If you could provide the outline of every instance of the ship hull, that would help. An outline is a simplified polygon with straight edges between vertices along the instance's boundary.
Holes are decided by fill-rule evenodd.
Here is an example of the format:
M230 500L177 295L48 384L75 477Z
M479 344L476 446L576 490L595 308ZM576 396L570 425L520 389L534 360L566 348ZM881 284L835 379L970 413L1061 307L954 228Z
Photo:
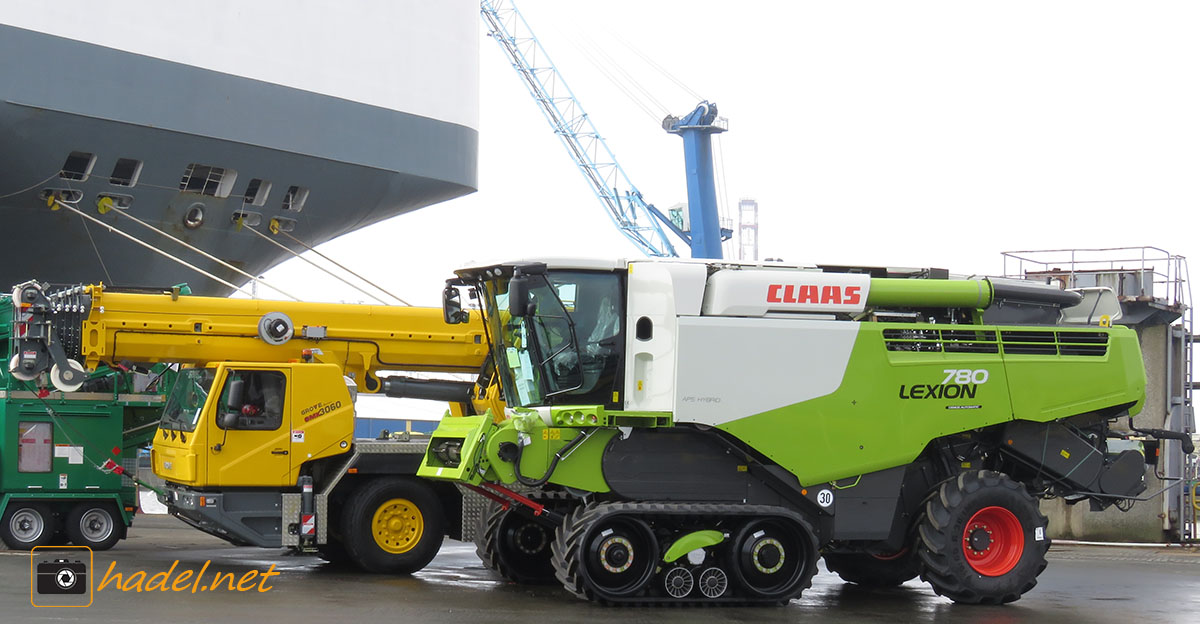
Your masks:
M475 191L478 132L470 126L164 60L0 24L0 241L0 286L35 278L60 283L103 281L116 286L163 287L187 281L198 294L229 294L231 288L109 231L109 225L131 234L154 247L237 285L247 278L121 216L132 215L255 276L292 255L259 237L245 223L258 220L257 229L296 252L303 249L284 235L270 235L267 224L278 219L300 240L312 246L390 217ZM192 166L219 168L225 175L225 195L180 187ZM93 156L87 177L61 173L71 152ZM100 224L67 210L47 207L46 194L64 197ZM130 204L102 215L97 202L107 194ZM284 197L291 186L307 194L302 207L285 205ZM139 163L132 187L117 161ZM252 180L259 180L260 196L247 199ZM239 228L234 215L249 215Z

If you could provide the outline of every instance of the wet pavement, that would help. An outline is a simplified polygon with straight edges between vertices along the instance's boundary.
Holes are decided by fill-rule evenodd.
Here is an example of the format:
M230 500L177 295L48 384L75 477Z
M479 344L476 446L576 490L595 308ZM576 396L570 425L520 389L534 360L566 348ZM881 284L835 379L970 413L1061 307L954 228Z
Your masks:
M1085 623L1152 622L1156 624L1200 621L1200 550L1055 545L1037 587L1016 603L1000 607L956 606L916 580L889 591L864 591L823 570L802 597L785 607L739 608L608 608L579 601L554 586L533 587L508 584L484 569L470 546L449 540L431 566L411 577L371 576L336 568L314 557L290 556L277 549L235 548L164 516L139 517L128 539L110 551L97 553L89 572L97 585L112 565L109 586L95 593L88 608L34 608L30 598L44 604L46 597L30 592L31 555L0 550L0 622L48 622L83 621L136 623L315 622L486 622L490 623L591 622L620 619L623 624L726 622L951 622L1005 624L1024 622ZM214 575L228 573L219 589L209 590ZM129 589L123 592L111 578L118 572ZM155 575L178 588L154 586ZM193 578L203 569L198 585Z

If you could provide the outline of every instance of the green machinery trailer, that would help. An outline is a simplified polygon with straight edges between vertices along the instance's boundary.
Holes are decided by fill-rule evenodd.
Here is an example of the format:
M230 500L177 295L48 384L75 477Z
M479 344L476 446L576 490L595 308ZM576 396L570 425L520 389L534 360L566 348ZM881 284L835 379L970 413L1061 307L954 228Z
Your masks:
M1005 604L1030 591L1046 564L1047 521L1037 506L1038 497L1060 497L1096 508L1126 508L1146 495L1144 454L1108 440L1131 436L1180 437L1172 432L1115 428L1144 405L1146 377L1135 333L1118 325L1120 305L1109 289L1065 290L1027 282L951 278L944 271L670 260L612 261L549 259L464 268L444 291L446 322L460 322L479 312L463 308L462 288L478 297L508 408L500 423L490 415L442 419L418 475L456 481L493 500L476 539L483 562L514 581L556 580L579 598L623 604L743 604L788 602L809 586L820 558L847 581L869 586L895 585L920 576L939 593L961 603Z
M143 372L102 368L90 374L78 392L44 391L50 384L34 379L21 379L5 366L0 367L0 537L9 548L27 550L36 546L74 544L101 550L110 548L125 536L139 504L135 481L138 453L153 437L166 390L175 373L166 369ZM31 329L15 317L9 295L0 295L0 352L15 358L13 338Z

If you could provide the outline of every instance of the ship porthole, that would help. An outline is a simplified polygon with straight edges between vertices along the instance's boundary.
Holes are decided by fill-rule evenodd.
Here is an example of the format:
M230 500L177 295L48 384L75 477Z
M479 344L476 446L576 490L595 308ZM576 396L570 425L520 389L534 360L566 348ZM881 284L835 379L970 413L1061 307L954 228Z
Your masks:
M190 206L184 217L183 222L185 226L190 229L195 229L201 226L204 220L204 204L197 203Z

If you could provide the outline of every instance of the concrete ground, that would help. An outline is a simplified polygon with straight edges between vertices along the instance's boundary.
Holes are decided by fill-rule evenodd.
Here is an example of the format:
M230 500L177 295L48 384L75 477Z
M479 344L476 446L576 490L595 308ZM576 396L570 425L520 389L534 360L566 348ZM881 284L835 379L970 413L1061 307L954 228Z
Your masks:
M277 549L234 548L165 516L139 516L127 540L108 552L97 553L89 573L98 584L111 563L126 584L139 569L148 573L139 580L150 581L178 561L170 578L182 591L135 591L118 591L113 584L95 593L92 605L85 608L33 608L31 598L43 604L48 597L30 593L31 556L27 553L0 550L0 622L47 622L80 621L136 623L319 622L495 622L499 623L600 621L618 619L624 623L721 622L956 622L1006 624L1021 622L1087 623L1150 622L1157 624L1200 621L1200 553L1195 549L1122 548L1068 545L1052 547L1049 564L1037 587L1016 603L1001 607L956 606L916 580L891 591L867 592L823 570L802 598L785 607L743 608L605 608L577 600L559 588L516 586L500 580L482 567L471 546L449 540L431 566L411 577L371 576L334 568L314 557L291 556ZM233 573L247 591L208 590L192 592L190 578L179 582L180 572L204 570L201 585L208 586L215 573ZM278 574L264 580L257 572L269 571L271 565Z

